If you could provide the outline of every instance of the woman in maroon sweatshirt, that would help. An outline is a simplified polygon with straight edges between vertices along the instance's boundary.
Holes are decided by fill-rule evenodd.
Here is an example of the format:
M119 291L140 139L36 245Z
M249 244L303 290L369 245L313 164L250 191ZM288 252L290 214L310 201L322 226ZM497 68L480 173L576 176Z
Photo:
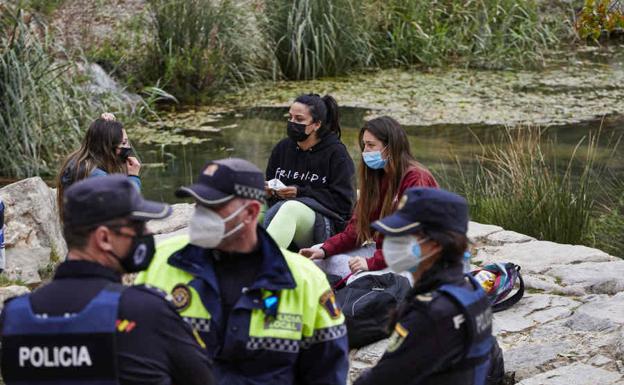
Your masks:
M372 232L370 227L371 223L394 212L405 190L410 187L439 187L429 170L415 160L411 153L406 132L394 118L384 116L367 121L359 134L359 142L362 152L362 161L359 165L359 176L358 181L359 195L353 215L343 231L326 240L321 247L300 249L300 253L308 258L319 260L328 258L320 264L326 271L334 273L367 270L380 270L387 267L381 249L383 236L376 232Z

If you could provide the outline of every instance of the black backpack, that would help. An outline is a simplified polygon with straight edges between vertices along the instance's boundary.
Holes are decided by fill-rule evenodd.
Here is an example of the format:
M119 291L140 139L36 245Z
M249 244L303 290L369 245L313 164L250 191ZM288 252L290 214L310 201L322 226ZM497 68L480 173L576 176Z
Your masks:
M407 278L393 273L386 273L381 275L366 275L359 277L343 288L336 291L336 300L346 318L349 348L358 348L389 337L388 323L392 312L403 300L411 288Z

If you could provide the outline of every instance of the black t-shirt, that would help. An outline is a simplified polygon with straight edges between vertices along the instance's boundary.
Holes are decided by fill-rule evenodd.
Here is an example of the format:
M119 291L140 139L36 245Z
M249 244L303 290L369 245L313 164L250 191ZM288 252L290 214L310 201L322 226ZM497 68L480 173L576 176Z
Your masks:
M209 385L215 383L210 370L209 361L195 338L189 325L184 322L170 303L160 296L148 291L154 290L139 286L126 288L121 295L118 313L118 320L127 320L131 327L117 332L116 338L120 385L149 384L157 385L186 384ZM114 271L98 264L86 261L66 261L59 266L53 280L48 284L34 291L30 296L31 306L36 314L47 314L51 316L80 312L103 288L112 282L121 283L120 275ZM0 324L4 322L4 312L0 318Z

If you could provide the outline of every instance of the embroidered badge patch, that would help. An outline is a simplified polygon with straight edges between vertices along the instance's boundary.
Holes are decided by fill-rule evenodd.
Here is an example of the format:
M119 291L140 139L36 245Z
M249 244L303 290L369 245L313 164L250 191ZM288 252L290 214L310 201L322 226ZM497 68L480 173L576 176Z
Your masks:
M338 306L337 306L334 293L330 289L321 296L319 301L321 305L328 313L332 319L336 319L340 317L341 312Z
M400 323L397 323L393 332L389 338L389 340L387 348L387 352L391 353L397 350L401 345L409 333L409 331L403 327Z
M190 304L191 300L191 294L190 289L187 285L183 284L178 284L172 289L171 294L172 299L170 300L178 312L185 310Z

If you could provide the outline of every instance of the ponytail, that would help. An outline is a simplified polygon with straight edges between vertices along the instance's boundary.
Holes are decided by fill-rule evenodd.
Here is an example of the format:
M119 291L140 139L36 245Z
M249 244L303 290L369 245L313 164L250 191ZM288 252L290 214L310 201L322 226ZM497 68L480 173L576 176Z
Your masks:
M334 97L328 94L322 97L322 101L325 103L327 112L326 121L327 129L332 132L340 139L341 135L341 129L339 121L339 112L338 105Z
M296 98L295 102L301 103L308 106L314 122L320 122L321 126L318 132L319 137L323 137L332 131L339 139L341 136L341 128L339 122L339 108L335 99L330 95L326 95L321 97L317 94L304 94Z

